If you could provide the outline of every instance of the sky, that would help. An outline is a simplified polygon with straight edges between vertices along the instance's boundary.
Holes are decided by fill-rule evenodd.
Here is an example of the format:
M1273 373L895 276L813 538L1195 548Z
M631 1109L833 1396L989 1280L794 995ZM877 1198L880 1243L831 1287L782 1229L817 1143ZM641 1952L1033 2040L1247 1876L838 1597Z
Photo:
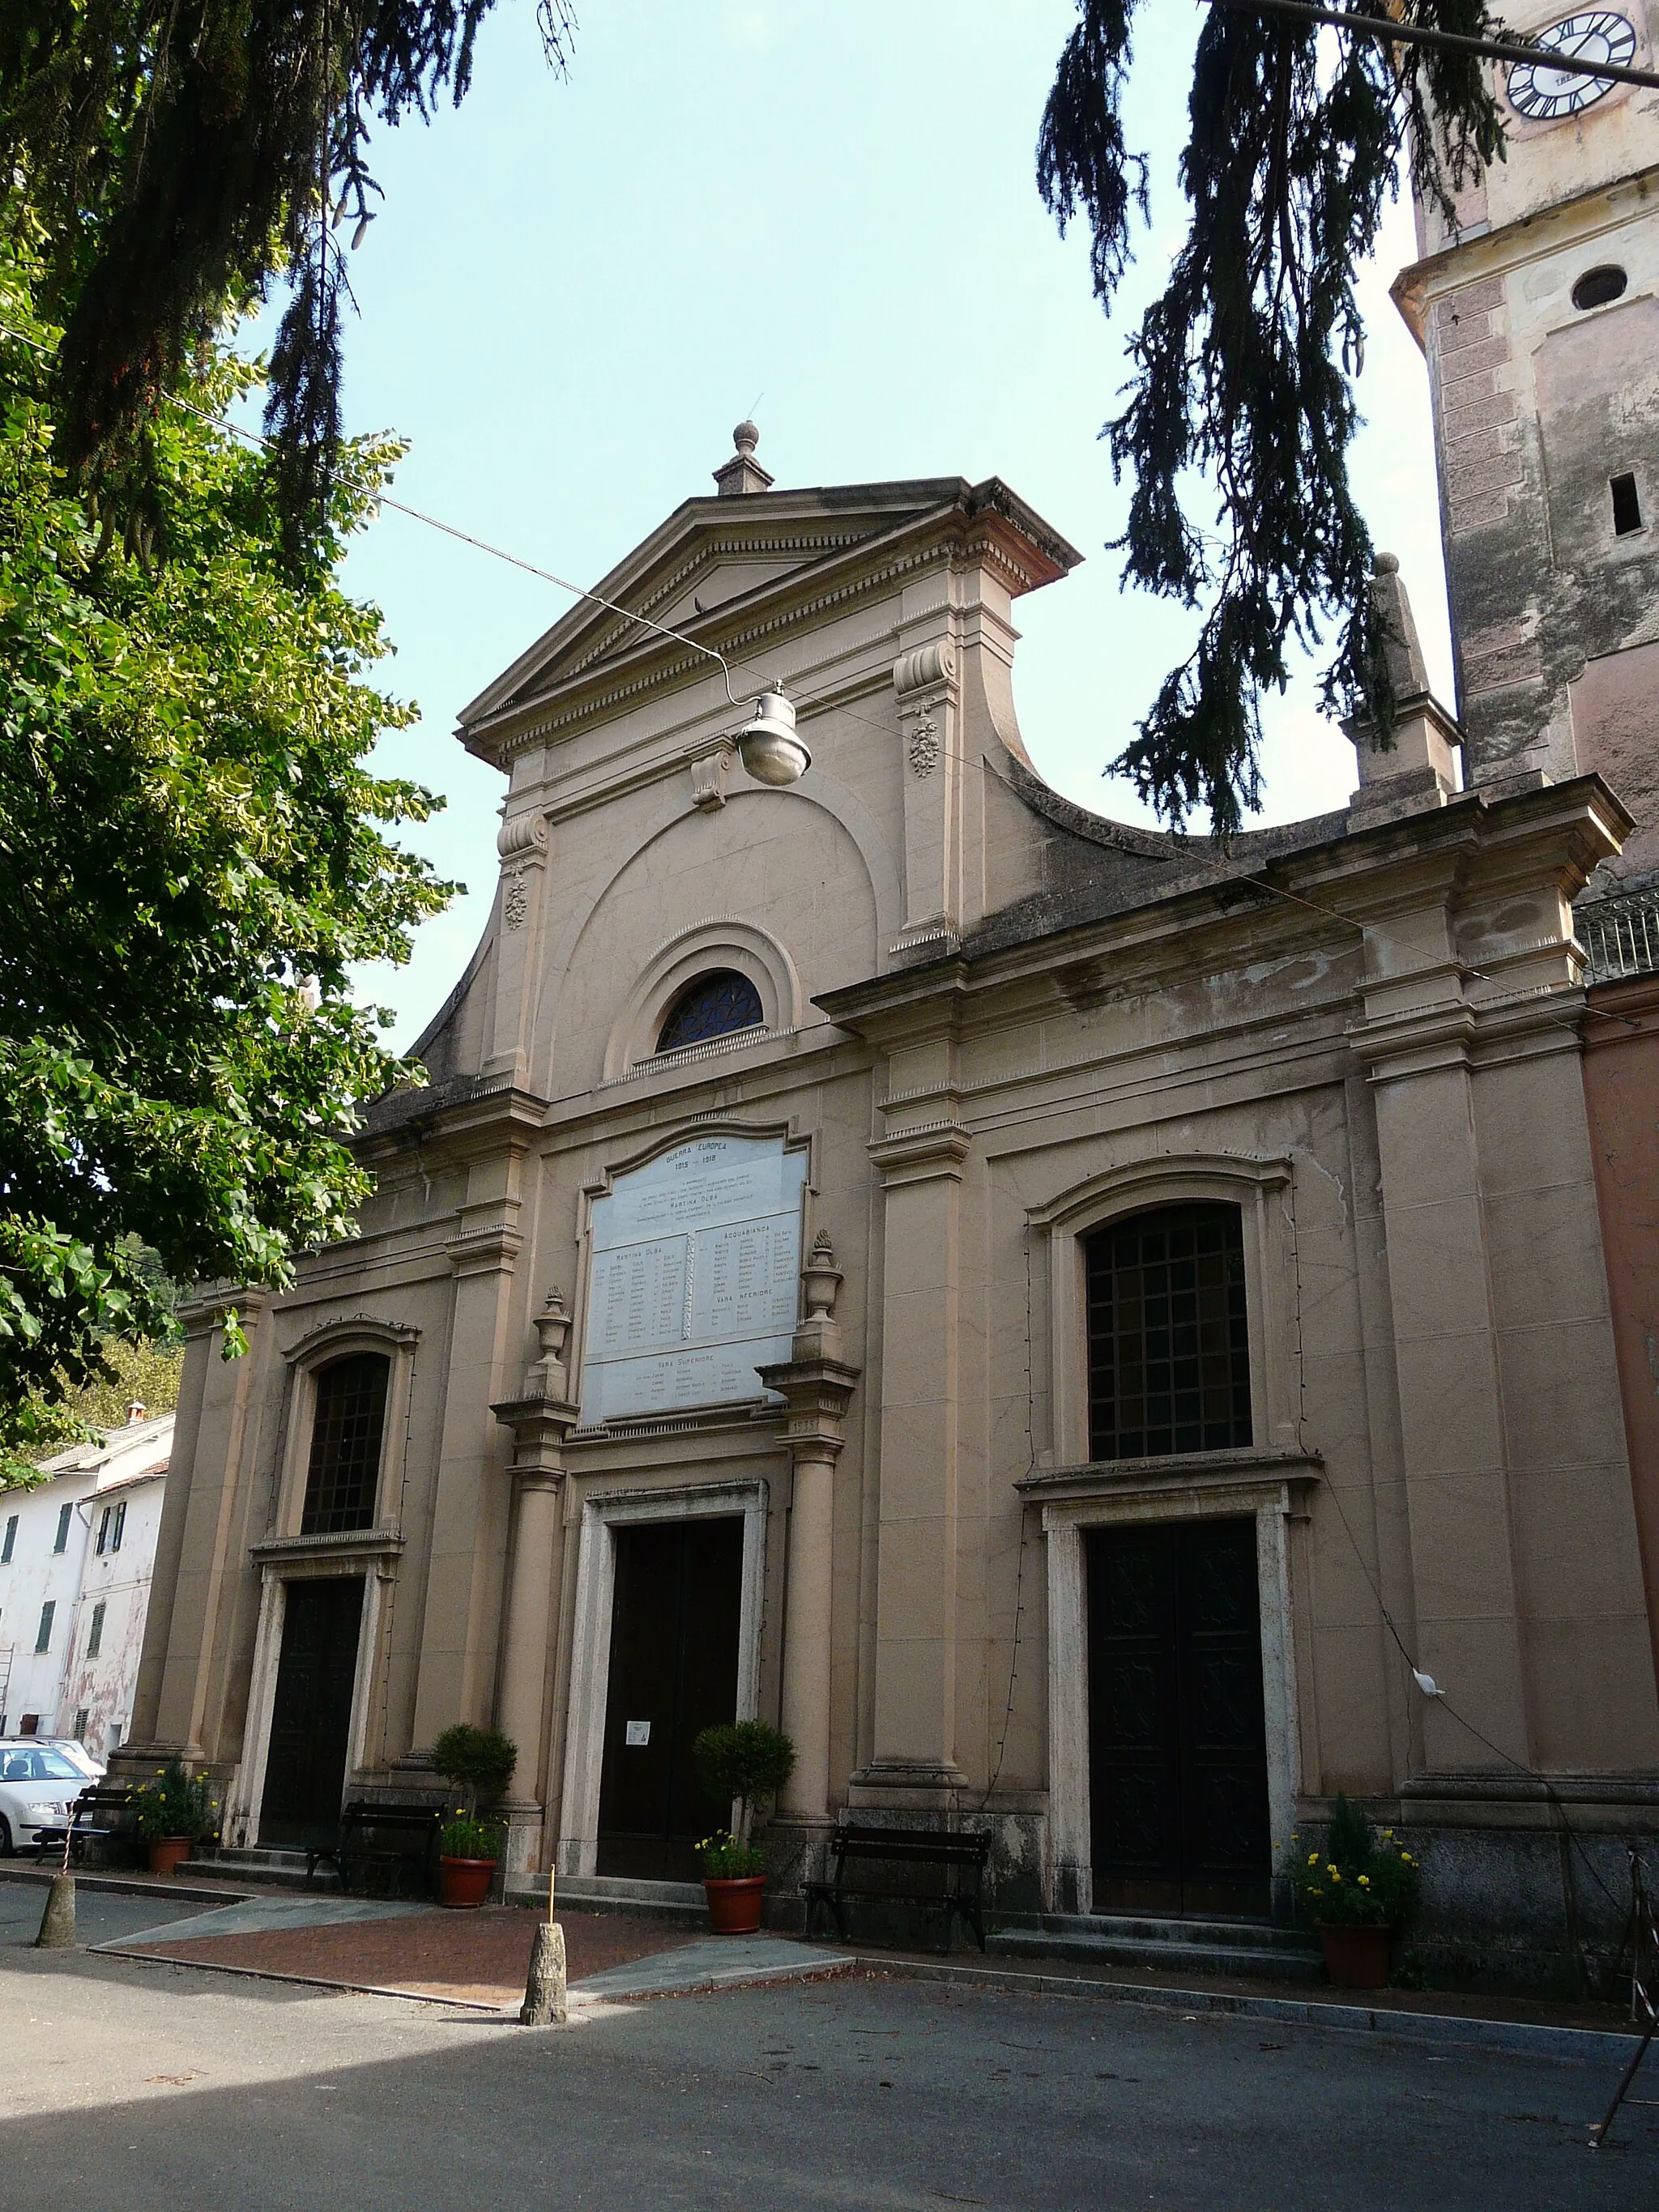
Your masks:
M1153 155L1152 222L1109 321L1091 296L1085 231L1060 239L1034 186L1034 145L1054 63L1076 15L1066 0L583 0L567 79L545 66L531 0L497 0L463 106L378 136L372 159L386 198L349 265L359 313L347 334L346 421L353 433L393 429L410 442L394 487L397 497L579 583L594 583L685 497L708 493L743 416L760 426L759 457L783 487L937 475L1000 476L1087 556L1072 576L1019 602L1015 693L1027 749L1054 787L1095 811L1150 820L1127 786L1102 774L1194 635L1193 617L1121 586L1114 538L1127 506L1098 434L1126 376L1124 343L1160 285L1185 227L1176 172L1200 7L1161 0L1140 13L1128 135ZM346 586L381 605L398 653L380 671L385 687L420 704L420 724L383 740L376 763L441 792L447 809L409 837L469 891L421 930L408 967L365 970L363 994L395 1012L390 1042L407 1047L454 984L489 911L501 781L454 741L455 714L571 604L552 587L389 510L353 545ZM1353 478L1376 542L1399 555L1437 690L1451 694L1425 368L1387 291L1414 250L1408 204L1393 207L1361 287L1368 334ZM1314 666L1267 703L1265 823L1341 805L1356 782L1352 748L1317 714Z

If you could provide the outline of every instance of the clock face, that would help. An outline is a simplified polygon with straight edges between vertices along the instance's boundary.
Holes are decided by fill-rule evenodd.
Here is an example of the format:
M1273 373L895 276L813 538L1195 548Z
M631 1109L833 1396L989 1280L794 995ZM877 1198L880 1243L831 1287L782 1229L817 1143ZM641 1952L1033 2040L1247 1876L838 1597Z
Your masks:
M1508 100L1518 114L1530 120L1553 120L1580 112L1613 89L1615 81L1551 68L1547 57L1552 54L1591 64L1607 63L1628 67L1637 47L1636 33L1630 21L1617 13L1599 9L1577 14L1537 33L1535 41L1545 52L1537 61L1513 64L1508 71Z

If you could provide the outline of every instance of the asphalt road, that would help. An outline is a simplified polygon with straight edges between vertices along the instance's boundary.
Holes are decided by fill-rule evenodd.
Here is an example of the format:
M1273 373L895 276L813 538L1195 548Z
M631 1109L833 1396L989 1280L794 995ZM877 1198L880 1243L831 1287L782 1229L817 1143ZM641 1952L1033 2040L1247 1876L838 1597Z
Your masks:
M587 2207L628 2212L724 2206L937 2212L942 2208L1192 2208L1192 2212L1580 2212L1659 2207L1659 2105L1630 2107L1606 2151L1585 2148L1611 2085L1605 2068L1414 2045L1403 2040L885 1981L828 1982L618 2008L563 2031L530 2031L411 2003L301 1990L178 1967L29 1950L40 1894L0 1887L0 2207L59 2203L113 2212L380 2212L380 2208ZM83 1935L114 1935L153 1904L82 1894ZM1637 2093L1659 2100L1659 2058Z

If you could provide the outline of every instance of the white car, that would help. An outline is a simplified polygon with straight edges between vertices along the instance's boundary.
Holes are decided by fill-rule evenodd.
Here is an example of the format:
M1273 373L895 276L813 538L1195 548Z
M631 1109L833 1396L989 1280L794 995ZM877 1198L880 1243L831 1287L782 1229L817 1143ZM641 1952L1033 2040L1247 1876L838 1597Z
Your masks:
M80 1793L94 1780L56 1743L37 1740L15 1740L0 1744L0 1856L33 1846L38 1828L62 1824Z

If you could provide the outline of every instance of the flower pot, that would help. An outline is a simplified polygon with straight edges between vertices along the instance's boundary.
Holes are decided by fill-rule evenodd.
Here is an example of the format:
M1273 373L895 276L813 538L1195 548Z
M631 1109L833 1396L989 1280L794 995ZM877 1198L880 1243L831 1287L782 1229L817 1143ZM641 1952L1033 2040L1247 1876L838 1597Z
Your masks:
M755 1933L760 1929L762 1902L766 1878L764 1875L726 1879L705 1879L704 1883L712 1929L716 1933L739 1935Z
M441 1905L453 1908L481 1906L487 1899L497 1863L493 1860L441 1856Z
M1333 1986L1360 1990L1376 1989L1388 1985L1393 1928L1385 1925L1319 1923L1318 1930L1323 1948L1328 1977Z
M191 1849L191 1839L185 1837L170 1837L150 1841L148 1845L148 1861L150 1873L172 1876L179 1864L189 1858Z

